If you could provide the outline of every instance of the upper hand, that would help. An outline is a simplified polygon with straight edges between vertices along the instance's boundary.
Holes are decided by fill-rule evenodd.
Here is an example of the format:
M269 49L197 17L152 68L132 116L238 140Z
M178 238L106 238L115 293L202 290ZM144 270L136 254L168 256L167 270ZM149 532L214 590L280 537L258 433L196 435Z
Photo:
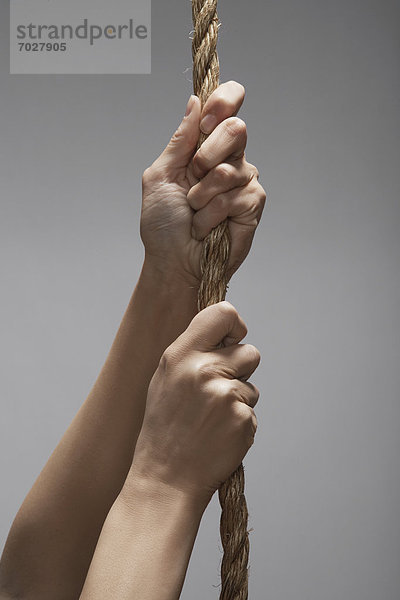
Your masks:
M219 86L208 99L202 110L197 96L192 96L188 102L187 113L165 150L143 174L143 196L141 226L141 234L145 247L147 260L159 270L197 286L201 280L200 261L202 241L213 228L228 217L231 242L231 250L228 268L228 278L238 268L248 253L266 200L266 193L258 181L258 172L255 166L245 160L245 150L247 138L246 124L236 116L244 98L244 87L233 81ZM196 153L196 147L201 129L210 135Z

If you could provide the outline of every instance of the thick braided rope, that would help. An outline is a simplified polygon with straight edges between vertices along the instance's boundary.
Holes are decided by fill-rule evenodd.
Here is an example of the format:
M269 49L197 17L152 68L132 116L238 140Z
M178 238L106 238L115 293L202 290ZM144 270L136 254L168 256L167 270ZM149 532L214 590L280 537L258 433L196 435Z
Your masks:
M220 532L224 553L221 566L221 585L220 600L248 600L248 568L249 542L247 526L248 514L244 490L244 474L243 465L241 465L219 489L219 498L222 510L220 525ZM219 63L216 49L219 24L217 13L217 0L192 0L192 10L194 33L192 48L193 64L193 82L194 92L200 99L203 106L208 97L219 86ZM198 298L198 310L202 309L225 298L228 283L227 270L230 246L230 241L227 220L211 231L204 241L201 260L202 278ZM206 136L201 134L198 146L203 142Z

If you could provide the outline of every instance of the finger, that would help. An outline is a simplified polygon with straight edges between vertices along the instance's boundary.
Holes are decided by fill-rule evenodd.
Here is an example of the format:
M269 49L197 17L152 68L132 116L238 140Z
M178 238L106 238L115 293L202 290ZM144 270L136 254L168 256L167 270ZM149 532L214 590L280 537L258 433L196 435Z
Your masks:
M254 409L249 405L244 402L237 402L235 406L235 411L242 421L245 427L248 432L249 440L249 448L254 442L254 438L256 434L257 428L257 418L255 414Z
M250 164L243 160L235 161L235 164L224 162L219 164L208 172L203 179L202 179L190 189L187 195L187 200L189 204L194 210L198 210L202 208L215 196L223 192L246 185L251 179L256 171Z
M220 122L231 116L236 115L242 105L245 95L245 88L240 84L234 81L229 81L220 85L210 96L204 105L201 115L200 130L206 134L210 134Z
M186 113L180 125L173 135L169 143L156 162L160 167L173 168L173 169L186 167L190 161L196 148L200 132L199 125L201 109L200 101L197 96L192 95L189 99L186 110Z
M260 394L258 388L253 384L249 382L244 382L238 381L237 384L238 400L252 409L254 409L259 399Z
M238 343L244 338L247 333L247 329L245 324L234 307L228 302L224 301L208 307L199 312L193 319L185 332L181 335L181 342L187 350L193 349L203 351L209 351L218 348L220 344L227 346Z
M253 409L254 409L260 397L260 393L258 389L255 385L250 382L246 381L241 384L246 387L244 387L242 392L243 402Z
M260 363L260 354L256 347L250 344L237 344L219 349L214 352L207 355L207 361L211 360L217 371L224 375L230 379L241 379L243 382L250 378Z
M215 196L206 206L195 213L193 217L192 228L192 237L198 240L204 239L214 227L229 217L233 223L240 225L244 228L255 229L260 221L266 198L265 192L261 186L254 179L245 187L235 189Z
M247 132L246 123L237 117L230 117L219 124L207 139L203 143L194 156L191 163L192 167L193 175L199 179L205 176L207 172L220 163L225 161L229 158L234 159L241 158L244 154L247 141Z

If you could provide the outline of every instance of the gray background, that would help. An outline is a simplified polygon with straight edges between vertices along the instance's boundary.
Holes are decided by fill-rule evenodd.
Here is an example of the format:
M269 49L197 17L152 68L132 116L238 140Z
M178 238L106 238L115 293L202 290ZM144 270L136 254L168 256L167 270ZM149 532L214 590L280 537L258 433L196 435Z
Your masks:
M376 0L281 0L250 2L220 0L222 80L237 79L248 88L243 113L249 129L248 159L258 165L270 201L250 257L231 285L229 296L249 324L249 340L260 348L263 360L254 380L261 389L258 439L246 462L248 504L251 512L251 598L278 600L397 600L400 596L400 390L399 271L400 248L399 155L399 2ZM189 32L191 28L190 1L153 1L153 67L149 76L9 76L8 71L8 2L1 0L0 104L1 266L1 394L0 469L2 480L0 533L3 541L18 506L90 388L105 357L139 271L143 253L138 235L141 173L165 145L181 117L191 90ZM182 597L193 600L218 597L218 503L213 501L204 518Z

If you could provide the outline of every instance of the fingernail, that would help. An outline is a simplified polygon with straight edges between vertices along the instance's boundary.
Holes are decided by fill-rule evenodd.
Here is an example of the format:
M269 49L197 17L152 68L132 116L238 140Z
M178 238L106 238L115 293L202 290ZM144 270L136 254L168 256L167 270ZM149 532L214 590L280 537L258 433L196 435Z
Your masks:
M217 123L217 119L212 113L208 114L201 120L200 124L200 128L203 133L208 134L214 129Z
M188 101L186 108L185 117L186 117L191 113L192 109L193 109L195 96L193 95L191 95Z

